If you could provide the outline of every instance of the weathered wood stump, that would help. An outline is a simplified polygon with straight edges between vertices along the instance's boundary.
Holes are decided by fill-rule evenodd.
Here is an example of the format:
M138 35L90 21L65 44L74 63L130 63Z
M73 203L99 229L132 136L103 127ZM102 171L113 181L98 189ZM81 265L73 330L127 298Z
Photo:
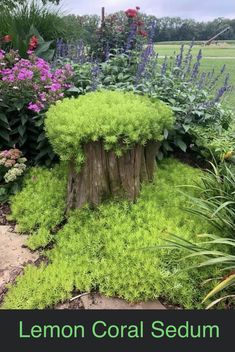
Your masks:
M77 173L74 161L70 161L67 196L67 211L76 208L80 208L87 204L91 206L97 206L105 199L113 197L124 197L131 201L135 201L140 191L140 185L144 182L151 182L153 178L156 161L156 155L160 146L160 142L150 141L144 146L137 144L130 150L126 151L121 157L117 157L113 151L105 151L103 141L85 143L83 150L85 157L85 161L80 171Z

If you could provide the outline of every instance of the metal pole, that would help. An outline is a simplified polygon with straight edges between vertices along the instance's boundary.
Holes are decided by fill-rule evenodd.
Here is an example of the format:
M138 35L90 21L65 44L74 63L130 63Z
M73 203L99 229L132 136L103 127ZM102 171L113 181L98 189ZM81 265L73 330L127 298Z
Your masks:
M204 44L207 45L211 45L209 44L219 36L230 29L230 27L228 27L226 28L210 39Z

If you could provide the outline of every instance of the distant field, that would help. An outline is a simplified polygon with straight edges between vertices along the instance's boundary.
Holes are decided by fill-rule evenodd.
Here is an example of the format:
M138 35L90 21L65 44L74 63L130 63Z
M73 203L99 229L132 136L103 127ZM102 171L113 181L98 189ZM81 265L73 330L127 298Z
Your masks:
M190 41L169 41L165 42L159 42L160 45L170 45L175 44L179 45L184 44L189 44L192 42ZM226 43L231 44L235 44L235 40L219 40L215 43L222 44ZM205 45L203 44L207 41L194 41L194 44L197 45Z
M229 44L225 43L217 46L215 45L208 46L198 45L194 45L192 52L195 57L197 56L199 50L202 49L203 53L203 56L208 57L227 57L231 58L235 60L235 44ZM160 43L155 45L157 52L161 55L166 56L164 55L170 56L179 51L179 48L181 44L162 44ZM185 50L187 50L189 44L185 44Z
M230 80L231 84L235 87L235 41L231 41L230 43L218 43L218 45L213 44L210 46L199 45L195 45L192 51L193 56L195 59L200 49L202 49L202 54L203 56L201 69L204 71L210 71L214 68L218 72L225 63L226 69L230 76ZM181 43L175 42L171 44L167 43L159 43L155 45L155 51L159 53L160 58L167 57L175 56L179 51ZM224 103L235 111L235 88L224 100ZM185 50L187 50L189 44L188 41L185 45ZM221 84L223 82L218 82Z

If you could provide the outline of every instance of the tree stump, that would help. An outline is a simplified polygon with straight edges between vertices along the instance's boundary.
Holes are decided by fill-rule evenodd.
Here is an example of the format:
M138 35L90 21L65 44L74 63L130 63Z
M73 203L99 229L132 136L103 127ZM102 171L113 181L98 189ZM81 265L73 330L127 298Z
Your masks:
M153 179L157 152L160 146L160 142L150 141L144 146L137 144L130 150L126 151L121 157L117 157L113 151L105 151L103 141L85 143L83 150L85 157L85 161L79 173L77 171L73 161L70 162L67 195L67 211L71 209L80 208L87 204L91 206L97 206L104 200L108 198L124 197L133 202L135 201L140 191L140 185L144 182L151 182Z

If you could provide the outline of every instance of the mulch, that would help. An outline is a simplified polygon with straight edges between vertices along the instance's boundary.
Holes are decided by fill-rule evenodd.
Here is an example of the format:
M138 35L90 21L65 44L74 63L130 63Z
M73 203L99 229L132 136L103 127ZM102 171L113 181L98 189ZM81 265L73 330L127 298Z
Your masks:
M209 170L211 169L211 165L209 162L202 158L198 156L198 154L191 152L189 153L178 150L177 150L172 154L173 156L173 157L179 160L183 163L193 167L195 168L199 168L203 170Z
M0 203L0 225L6 225L13 226L16 224L12 221L7 220L7 217L11 212L9 204L5 203Z

